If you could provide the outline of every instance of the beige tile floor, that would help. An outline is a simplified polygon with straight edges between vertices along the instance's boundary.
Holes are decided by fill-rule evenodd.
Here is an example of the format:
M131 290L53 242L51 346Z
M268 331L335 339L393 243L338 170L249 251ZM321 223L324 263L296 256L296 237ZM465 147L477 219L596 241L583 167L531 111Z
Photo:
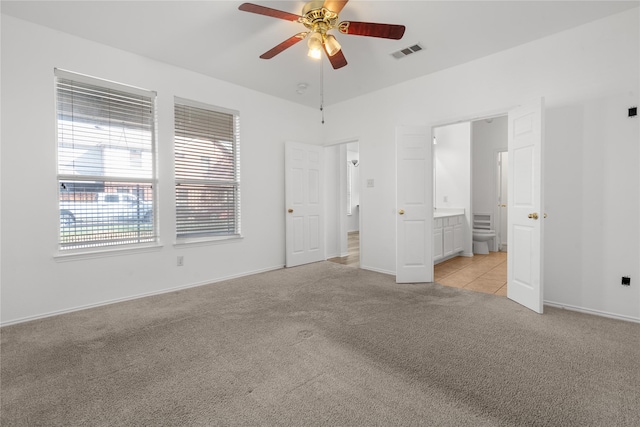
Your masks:
M491 252L486 255L481 255L477 254L472 257L456 257L438 264L434 265L434 280L442 285L461 288L503 296L507 295L507 252Z

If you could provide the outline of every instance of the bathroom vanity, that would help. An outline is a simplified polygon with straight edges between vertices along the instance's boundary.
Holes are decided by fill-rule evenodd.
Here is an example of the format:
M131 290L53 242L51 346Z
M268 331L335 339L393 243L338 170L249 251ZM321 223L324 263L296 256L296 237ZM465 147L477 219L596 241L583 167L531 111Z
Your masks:
M444 208L439 208L434 211L433 237L434 261L435 262L449 258L459 253L463 252L465 214L464 209Z

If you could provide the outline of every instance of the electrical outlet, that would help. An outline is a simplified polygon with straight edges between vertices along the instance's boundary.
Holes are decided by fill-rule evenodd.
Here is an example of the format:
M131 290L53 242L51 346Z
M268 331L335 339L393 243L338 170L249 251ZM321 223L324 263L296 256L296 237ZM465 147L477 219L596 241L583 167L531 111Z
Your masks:
M184 256L178 256L177 259L177 266L181 267L182 266L184 265Z
M622 279L621 284L625 286L630 286L630 277L627 276L623 276Z

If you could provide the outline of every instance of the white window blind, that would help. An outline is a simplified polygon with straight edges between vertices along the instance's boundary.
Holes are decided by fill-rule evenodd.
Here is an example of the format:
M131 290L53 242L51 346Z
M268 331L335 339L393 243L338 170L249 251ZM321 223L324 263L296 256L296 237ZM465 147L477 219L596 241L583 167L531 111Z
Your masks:
M76 249L145 243L157 241L154 213L155 93L56 69L57 135L59 205L60 215L60 250Z
M185 99L175 98L175 139L174 144L175 156L176 226L178 239L228 237L240 236L239 112L206 105Z

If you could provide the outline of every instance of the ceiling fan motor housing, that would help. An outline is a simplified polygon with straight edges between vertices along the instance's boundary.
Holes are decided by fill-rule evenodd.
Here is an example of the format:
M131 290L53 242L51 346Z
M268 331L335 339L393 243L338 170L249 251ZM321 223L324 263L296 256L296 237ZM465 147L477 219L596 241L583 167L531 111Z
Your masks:
M338 14L323 7L324 1L313 1L308 3L307 3L303 9L303 15L299 20L304 26L314 32L318 32L324 35L329 30L337 26Z

